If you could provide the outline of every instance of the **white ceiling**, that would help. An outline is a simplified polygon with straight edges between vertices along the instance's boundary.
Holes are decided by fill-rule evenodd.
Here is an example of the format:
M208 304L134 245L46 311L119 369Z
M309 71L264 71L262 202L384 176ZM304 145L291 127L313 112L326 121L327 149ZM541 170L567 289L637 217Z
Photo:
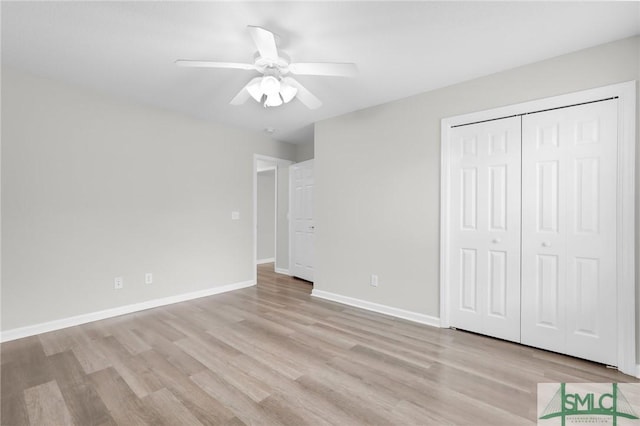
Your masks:
M313 123L327 118L611 41L640 34L640 2L256 2L12 2L2 1L2 60L5 65L207 120L261 131L269 127L276 129L272 137L291 142L305 142L313 139ZM174 65L175 59L197 59L223 61L252 62L255 50L246 25L261 26L279 34L279 48L295 62L355 62L361 71L355 79L328 77L298 76L298 80L323 101L321 109L310 111L296 100L282 107L265 109L251 99L241 107L227 104L256 73L242 70L181 68Z

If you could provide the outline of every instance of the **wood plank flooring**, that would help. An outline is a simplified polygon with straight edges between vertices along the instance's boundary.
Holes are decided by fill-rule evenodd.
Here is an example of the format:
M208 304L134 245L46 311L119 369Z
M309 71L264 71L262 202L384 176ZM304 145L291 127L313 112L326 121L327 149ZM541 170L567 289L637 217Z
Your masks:
M594 363L468 333L425 326L309 297L311 284L273 273L273 264L259 266L257 287L199 299L4 343L1 348L1 425L240 425L244 424L285 425L423 425L427 424L518 425L535 424L536 390L537 382L638 382L633 378Z

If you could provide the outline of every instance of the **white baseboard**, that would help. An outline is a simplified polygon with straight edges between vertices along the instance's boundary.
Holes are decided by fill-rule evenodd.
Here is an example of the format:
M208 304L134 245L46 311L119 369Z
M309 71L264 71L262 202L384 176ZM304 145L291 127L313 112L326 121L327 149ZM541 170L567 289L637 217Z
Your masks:
M5 342L21 338L57 330L69 327L140 311L199 298L236 290L252 286L257 283L253 280L240 282L188 293L156 299L99 311L56 320L8 330L0 333L0 342Z
M283 274L286 275L291 276L289 269L277 268L278 267L274 268L274 271L279 274Z
M268 258L266 259L261 259L256 261L257 264L273 263L275 262L275 258Z
M636 372L635 377L640 379L640 364L637 364L636 367Z
M440 328L440 319L436 317L405 310L375 303L362 300L324 291L314 289L311 294L312 296L360 308L419 323Z

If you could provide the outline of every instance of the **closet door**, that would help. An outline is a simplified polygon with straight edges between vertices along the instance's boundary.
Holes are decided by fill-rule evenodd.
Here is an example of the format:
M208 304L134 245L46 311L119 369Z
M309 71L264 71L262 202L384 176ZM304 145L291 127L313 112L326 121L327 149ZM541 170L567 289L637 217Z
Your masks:
M617 105L615 100L610 100L522 116L522 135L522 343L611 365L617 364L616 337L616 205Z
M520 150L520 117L514 117L458 127L451 129L451 155L450 159L451 203L450 286L451 297L450 324L455 327L513 341L520 341Z

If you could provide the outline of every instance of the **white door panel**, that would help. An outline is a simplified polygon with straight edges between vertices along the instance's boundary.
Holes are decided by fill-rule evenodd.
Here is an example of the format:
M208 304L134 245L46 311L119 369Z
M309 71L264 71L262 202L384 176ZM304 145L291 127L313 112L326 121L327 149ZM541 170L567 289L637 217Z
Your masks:
M540 113L523 117L522 164L522 328L522 343L546 349L557 350L565 340L565 316L563 307L566 303L564 288L566 280L566 245L564 205L566 179L561 179L561 174L566 173L564 160L566 147L560 140L561 117L544 118Z
M520 337L520 119L516 117L452 128L450 173L453 191L451 198L452 223L451 266L451 325L460 328L518 342Z
M302 278L309 281L313 281L314 277L314 252L315 226L313 212L313 191L314 185L313 164L313 160L310 160L292 165L290 170L292 191L291 192L293 199L291 204L292 206L291 217L293 232L291 252L292 253L291 270L292 275Z
M616 364L616 203L617 109L615 100L589 104L523 116L522 139L522 343L610 364Z

